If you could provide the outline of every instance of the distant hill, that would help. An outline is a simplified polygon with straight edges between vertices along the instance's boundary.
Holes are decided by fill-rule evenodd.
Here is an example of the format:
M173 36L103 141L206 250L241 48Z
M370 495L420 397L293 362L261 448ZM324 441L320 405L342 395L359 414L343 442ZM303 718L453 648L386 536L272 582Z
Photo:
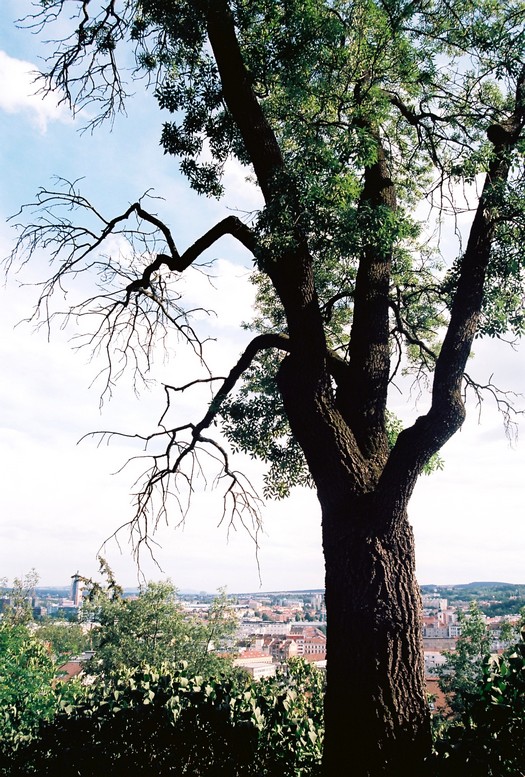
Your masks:
M442 598L467 600L476 599L507 599L512 597L525 598L525 584L514 584L497 581L475 581L470 583L439 585L433 584L421 585L422 594L434 594ZM249 598L285 596L291 597L324 594L324 589L320 588L297 589L274 591L237 592L230 595L240 598ZM66 597L70 595L70 585L65 586L37 586L36 593L40 595ZM179 594L183 597L194 597L213 598L215 594L189 589L180 589ZM131 595L139 592L139 588L126 587L124 590L126 595Z
M425 594L449 592L462 593L485 593L490 592L525 593L525 584L514 584L503 582L479 581L475 582L460 584L438 585L421 585L421 591Z
M506 590L507 589L513 589L517 587L524 587L519 584L513 584L502 582L492 582L483 581L479 582L475 582L463 584L459 584L454 587L461 588L471 589L484 588L493 588Z
M421 586L422 594L428 594L446 598L453 607L456 602L478 602L480 608L487 616L492 617L518 614L525 609L525 584L513 584L502 582L478 581L472 583L443 586L435 585L427 585Z

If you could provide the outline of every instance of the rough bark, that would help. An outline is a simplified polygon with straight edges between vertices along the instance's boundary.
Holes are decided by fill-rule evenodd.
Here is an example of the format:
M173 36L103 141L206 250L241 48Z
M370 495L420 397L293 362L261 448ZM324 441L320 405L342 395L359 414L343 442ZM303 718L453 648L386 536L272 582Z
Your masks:
M327 640L327 691L325 701L326 735L324 749L323 776L331 776L421 775L425 756L429 754L431 745L428 706L425 698L420 618L420 596L415 574L414 543L406 512L411 486L394 503L380 483L375 462L363 458L347 425L336 409L329 393L319 394L315 403L300 388L303 380L300 367L289 355L282 364L278 380L292 428L305 452L322 508L323 546L326 572Z
M431 744L428 707L425 699L423 658L420 622L420 597L415 575L413 535L405 513L390 521L397 529L385 535L375 530L376 522L384 523L383 517L371 515L378 508L374 496L364 496L347 504L342 515L330 509L323 509L323 541L326 564L326 592L328 649L327 658L327 691L325 701L325 735L323 773L327 777L391 775L421 776Z
M354 294L354 305L349 352L349 369L346 381L338 386L337 399L363 453L370 457L376 457L383 464L388 451L385 424L386 400L390 375L389 322L389 289L392 261L392 245L378 245L377 237L374 233L378 226L371 226L360 258ZM384 218L386 212L397 209L395 187L390 177L389 166L379 133L373 127L367 127L376 144L377 161L364 170L364 183L358 210Z

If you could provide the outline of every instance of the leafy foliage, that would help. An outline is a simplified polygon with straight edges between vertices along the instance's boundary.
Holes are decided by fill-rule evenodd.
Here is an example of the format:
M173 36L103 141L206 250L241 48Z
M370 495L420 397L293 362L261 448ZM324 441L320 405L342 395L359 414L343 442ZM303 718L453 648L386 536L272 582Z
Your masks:
M283 405L277 389L275 378L279 360L269 354L262 354L247 372L243 384L236 396L227 399L221 407L222 428L234 451L242 451L266 463L268 468L265 474L264 495L269 498L280 499L289 495L291 487L297 485L311 485L311 480L303 453L291 432Z
M525 631L522 630L521 640L500 656L486 656L478 668L478 681L464 691L462 713L452 725L444 726L438 734L435 745L436 753L435 774L450 777L458 777L467 773L473 777L499 777L522 774L525 767Z
M19 578L14 578L12 585L10 587L6 578L0 579L0 590L9 600L8 606L4 608L3 615L3 622L13 624L28 624L32 619L32 599L39 577L34 568L30 572Z
M171 582L151 582L141 589L137 598L125 598L106 563L102 559L102 569L106 577L106 585L94 584L92 580L87 602L83 608L83 617L94 621L91 635L95 656L85 665L88 673L104 675L143 665L158 666L164 663L174 664L185 660L190 673L212 675L216 672L226 672L231 664L219 656L217 650L227 642L235 627L236 621L224 591L211 605L207 619L203 620L184 612L176 597L176 589Z
M15 748L32 734L40 722L52 717L57 705L57 697L52 684L56 668L48 649L24 624L3 622L0 625L0 755L7 750Z
M464 712L473 692L478 686L485 661L490 654L490 637L484 617L476 603L471 603L467 615L461 613L461 634L457 640L455 650L446 654L447 662L438 669L440 685L447 697L448 704L455 716L460 715Z
M491 617L508 615L512 615L517 611L522 613L525 612L525 597L513 597L503 601L486 604L481 605L481 609L487 616Z
M65 661L69 658L80 654L84 651L90 649L92 645L90 635L86 634L81 624L77 623L71 623L55 622L49 620L38 626L35 632L35 636L41 641L49 646L50 651L54 658L55 662L59 664Z
M42 725L38 737L19 755L18 764L12 775L38 774L43 776L74 773L82 777L99 777L102 771L111 776L128 774L185 775L241 777L260 777L278 774L288 777L317 775L322 741L322 679L317 670L297 661L290 665L289 675L254 683L241 674L222 680L191 676L183 664L179 669L165 665L155 668L129 669L111 677L101 678L93 685L79 690L76 699L66 704L52 722Z

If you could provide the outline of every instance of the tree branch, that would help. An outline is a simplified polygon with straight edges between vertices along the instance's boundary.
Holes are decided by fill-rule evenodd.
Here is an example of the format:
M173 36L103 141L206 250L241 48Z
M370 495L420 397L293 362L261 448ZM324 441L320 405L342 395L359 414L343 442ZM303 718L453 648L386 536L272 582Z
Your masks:
M517 409L514 403L518 399L523 399L523 395L512 391L505 391L496 386L492 381L492 374L487 384L482 384L476 381L466 372L464 375L466 387L472 389L475 394L480 416L484 399L484 395L489 395L494 401L498 410L502 415L505 432L508 439L512 442L516 440L517 436L517 422L513 419L517 416L525 414L525 410Z
M513 112L506 125L513 129L504 144L496 144L471 228L465 252L461 261L458 281L452 304L450 322L436 364L432 392L431 408L427 414L418 418L413 426L401 432L392 451L380 481L380 488L390 501L401 498L402 488L407 488L402 498L406 499L410 496L418 474L426 463L461 426L466 414L462 392L465 368L478 327L481 314L486 273L490 261L501 192L507 182L511 167L509 150L518 140L525 122L525 65L517 80Z
M169 247L171 255L157 254L155 260L145 268L141 277L135 280L126 287L126 298L128 302L132 293L146 289L150 286L152 275L165 265L172 271L181 273L191 265L203 252L224 235L229 234L236 238L249 250L254 254L256 249L256 240L253 231L235 216L227 217L210 229L181 255L177 251L168 228L158 219L147 213L139 206L137 213L145 220L153 224L163 232Z
M173 496L179 507L183 522L189 508L197 474L207 481L200 460L204 453L219 465L219 471L215 478L215 485L225 479L227 483L223 496L224 509L221 522L229 512L231 526L237 518L244 527L249 529L244 517L246 513L251 521L255 541L260 520L258 507L259 497L247 478L231 468L228 454L223 445L203 433L214 421L223 402L260 351L275 348L288 352L291 345L286 335L263 334L253 338L210 402L207 412L198 423L187 423L171 428L165 427L165 419L171 408L170 391L180 391L203 381L197 380L180 387L165 386L167 399L165 409L158 423L161 430L148 435L123 435L112 432L97 432L90 435L99 437L100 441L116 436L141 440L146 447L167 438L167 446L158 454L144 454L154 463L142 476L142 484L136 494L136 509L134 518L120 529L127 528L134 537L134 546L137 554L143 544L147 545L153 515L153 530L157 528L159 521L167 515L167 502ZM181 495L185 490L187 496L183 502ZM153 504L160 497L160 505Z
M58 179L64 188L56 190L40 189L34 203L23 206L20 213L33 209L30 222L18 224L19 237L6 266L6 272L12 271L15 262L22 267L40 246L51 251L51 262L57 265L51 277L43 283L32 319L38 323L42 310L45 325L57 317L65 321L90 315L96 323L93 330L81 340L96 352L101 351L108 355L103 394L111 392L114 382L129 364L143 381L150 366L149 351L155 341L163 341L171 326L203 361L202 342L190 322L190 317L194 310L184 310L180 305L181 296L175 292L174 280L158 272L164 265L173 272L181 273L220 237L230 233L252 252L256 250L256 240L250 228L234 216L227 217L214 226L180 255L170 229L158 216L145 209L141 200L134 202L123 213L108 219L77 191L76 183ZM94 293L61 311L51 310L51 299L56 293L66 296L68 280L85 273L94 288ZM117 240L108 257L102 253L110 237ZM76 220L85 222L76 224L70 213L79 211L83 214ZM145 258L156 253L155 258L143 269ZM160 243L169 253L159 252ZM146 368L139 367L140 359Z
M437 356L423 341L410 331L408 325L403 321L399 305L391 299L389 304L394 314L396 322L396 329L405 339L409 344L417 346L421 352L430 358L432 366L435 363Z
M58 49L45 61L53 64L41 77L45 83L41 91L45 94L62 92L61 102L66 102L74 113L80 110L94 102L100 110L87 126L93 128L107 119L113 119L116 112L123 110L127 95L116 53L117 44L126 38L133 16L133 4L122 3L122 13L118 12L116 0L106 0L92 16L89 0L76 0L77 9L68 19L78 19L76 28L62 40L54 41ZM31 29L38 31L58 18L71 3L64 0L49 0L38 13L28 15L23 21Z
M382 232L380 225L386 213L395 211L397 207L395 187L390 176L386 154L378 131L367 125L374 139L377 157L375 162L365 168L364 183L359 202L359 214L363 222L364 244L359 262L353 299L354 307L349 347L350 367L347 386L344 391L340 388L337 396L338 406L354 433L359 446L364 456L386 455L388 445L385 423L385 414L390 368L389 339L389 289L392 259L393 239L383 236L376 238Z
M194 426L192 434L195 440L199 439L202 431L210 426L220 409L223 402L233 389L241 376L249 368L255 357L260 351L275 348L288 352L291 344L287 335L267 333L256 336L249 344L244 351L236 365L231 369L229 374L225 379L222 385L213 398L207 412L200 422Z
M354 293L353 291L348 289L349 290L343 290L331 297L323 306L321 310L324 320L327 324L331 321L332 315L334 308L338 301L344 299L349 298L353 299Z
M284 161L276 137L263 112L252 87L252 81L244 63L235 31L233 16L226 0L216 0L208 4L207 19L208 35L220 75L225 101L241 134L262 192L268 202L271 198L276 172L284 169Z

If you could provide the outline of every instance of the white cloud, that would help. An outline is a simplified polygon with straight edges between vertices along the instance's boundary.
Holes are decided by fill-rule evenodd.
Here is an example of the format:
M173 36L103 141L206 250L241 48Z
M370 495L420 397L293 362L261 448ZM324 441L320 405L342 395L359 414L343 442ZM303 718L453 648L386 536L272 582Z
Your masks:
M38 93L39 88L35 81L38 69L32 63L11 57L4 51L0 51L0 82L2 86L0 93L0 109L10 114L27 113L40 131L45 134L49 120L65 122L72 121L65 107L58 105L57 99L53 96L46 97Z
M241 323L252 319L256 288L250 283L251 269L241 266L223 258L218 258L213 264L212 268L201 272L194 272L183 277L186 289L184 297L187 307L200 308L213 311L213 315L197 314L197 318L208 319L213 330L229 327L239 328ZM217 253L225 253L224 245L216 248ZM241 330L239 334L239 340L244 341Z

